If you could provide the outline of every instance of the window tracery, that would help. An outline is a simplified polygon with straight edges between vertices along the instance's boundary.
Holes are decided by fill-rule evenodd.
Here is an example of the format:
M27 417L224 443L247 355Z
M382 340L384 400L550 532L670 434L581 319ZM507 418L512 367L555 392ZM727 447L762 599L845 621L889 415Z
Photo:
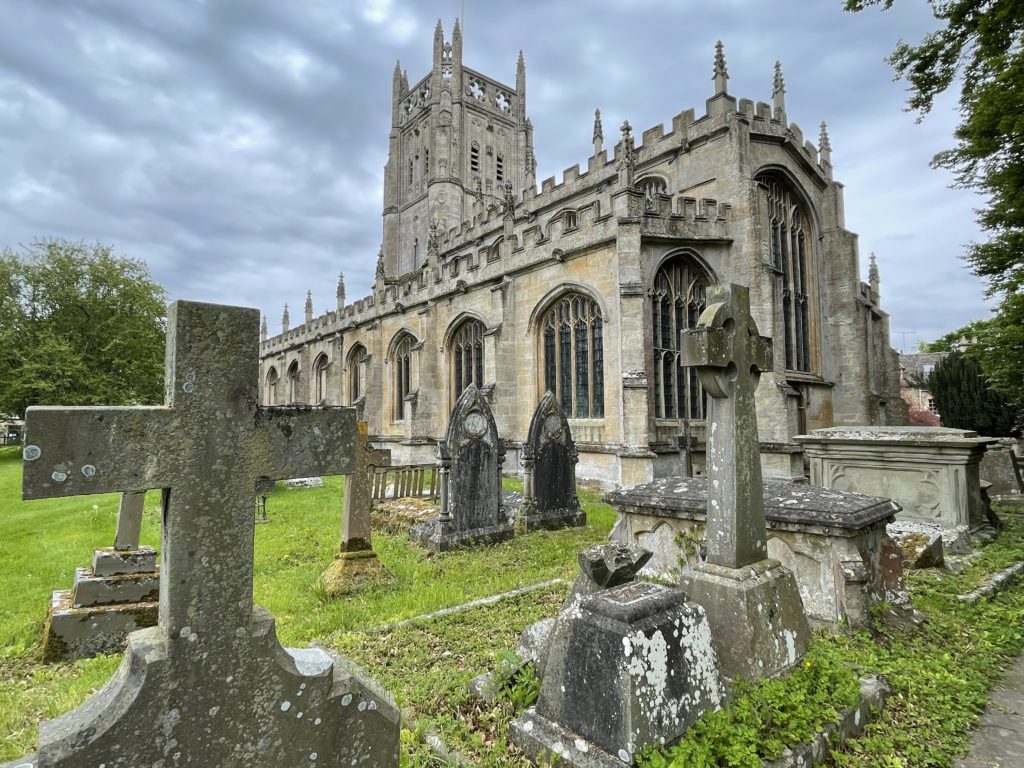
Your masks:
M782 286L781 310L783 323L785 366L788 371L811 372L811 338L810 313L813 248L810 232L810 220L805 208L789 188L771 175L763 174L756 178L766 191L770 252L773 266L781 276Z
M405 399L411 389L410 381L413 339L411 335L405 333L396 346L392 361L393 365L394 417L395 422L404 419L406 414L406 403Z
M326 354L320 354L315 361L313 368L314 394L313 403L318 404L322 403L326 400L327 394L327 377L329 365L329 360Z
M297 360L292 362L288 369L287 374L288 397L287 404L293 404L299 402L299 365Z
M365 363L367 352L365 348L362 344L356 344L349 353L347 369L348 369L348 401L350 405L355 403L363 394L364 390L364 384L363 380Z
M571 293L562 297L544 314L540 324L543 366L544 388L554 392L567 418L604 418L603 345L603 323L598 305L586 295Z
M483 323L475 319L467 319L460 326L452 338L450 353L452 368L452 403L471 384L483 387L484 334L485 328Z
M702 420L706 418L706 398L695 369L680 366L680 332L696 326L700 315L706 306L705 291L711 281L705 272L683 256L678 256L664 263L655 276L652 292L652 332L654 356L653 397L656 418Z
M276 405L277 391L279 376L276 367L272 366L268 370L266 376L266 386L265 405Z

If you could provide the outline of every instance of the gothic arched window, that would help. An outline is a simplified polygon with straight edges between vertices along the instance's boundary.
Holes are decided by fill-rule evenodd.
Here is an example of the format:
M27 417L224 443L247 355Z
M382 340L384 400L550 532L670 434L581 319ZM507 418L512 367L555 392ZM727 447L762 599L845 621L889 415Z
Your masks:
M348 362L347 366L348 376L348 403L352 406L364 393L363 371L367 354L366 349L362 344L355 344L348 355Z
M540 326L542 350L544 388L555 393L567 418L602 418L604 414L603 401L604 393L603 370L603 324L598 304L586 296L576 292L562 297L547 310L541 319Z
M475 319L466 319L459 327L452 337L450 352L450 358L452 362L452 403L456 400L463 390L471 384L481 387L483 383L483 363L484 351L483 336L485 328L483 323Z
M654 358L654 405L656 418L703 420L706 416L706 399L695 369L680 367L680 332L696 326L701 312L705 307L705 289L711 281L705 272L684 256L678 256L665 262L656 274L652 291L652 331Z
M299 381L300 377L298 360L292 362L287 371L288 404L294 404L299 402Z
M314 404L319 404L325 402L327 395L327 378L328 374L329 360L326 354L320 354L316 359L313 366L313 380L314 384L313 401Z
M763 174L756 179L766 190L770 248L772 264L782 277L782 298L781 309L783 324L785 359L785 368L792 371L811 372L811 334L809 305L811 301L813 247L810 226L810 219L805 208L788 187L771 175Z
M265 379L266 387L266 392L264 402L267 405L275 405L276 401L279 376L276 367L271 366L267 372Z
M404 418L406 413L405 399L411 389L410 383L413 337L406 332L395 346L392 360L393 366L393 387L394 397L393 420L398 421Z

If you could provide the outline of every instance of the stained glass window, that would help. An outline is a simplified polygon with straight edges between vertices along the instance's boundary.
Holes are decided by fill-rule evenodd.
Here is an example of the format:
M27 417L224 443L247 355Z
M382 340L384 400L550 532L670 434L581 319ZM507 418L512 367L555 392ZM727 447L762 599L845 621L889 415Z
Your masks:
M541 326L544 365L543 378L545 388L554 392L568 418L600 418L604 416L603 399L603 323L597 303L582 294L568 294L557 301L543 316Z
M655 278L652 295L653 342L654 354L654 393L655 417L670 419L684 418L702 420L706 414L705 397L694 369L680 367L680 331L695 327L701 313L705 307L705 288L711 282L706 273L685 256L677 256L667 261L659 270Z
M483 387L483 337L485 329L483 322L473 319L466 319L459 327L452 338L451 346L452 368L452 402L471 384Z
M398 421L404 418L406 414L405 399L410 391L410 376L413 339L410 335L406 334L396 346L393 360L394 370L394 420Z
M782 288L781 308L783 319L785 366L788 371L811 372L811 332L809 307L811 299L811 265L813 253L808 216L800 202L787 187L770 175L761 175L757 179L766 189L769 226L770 248L773 264L781 276Z

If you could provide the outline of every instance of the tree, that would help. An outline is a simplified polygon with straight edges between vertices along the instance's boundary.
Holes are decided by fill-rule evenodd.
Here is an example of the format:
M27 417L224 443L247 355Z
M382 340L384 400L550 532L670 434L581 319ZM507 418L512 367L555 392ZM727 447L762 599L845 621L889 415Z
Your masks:
M153 404L163 401L163 350L166 325L164 290L150 279L146 266L140 261L115 256L109 246L69 242L65 240L40 240L19 254L5 248L0 254L0 411L21 416L28 405Z
M888 59L898 76L910 82L908 106L922 118L932 109L935 97L959 82L961 121L955 131L956 145L933 158L933 166L953 170L958 186L977 190L987 201L978 212L978 221L989 236L987 242L972 244L965 255L975 274L987 281L987 293L1002 299L992 319L992 335L982 367L993 386L1019 402L1024 402L1024 341L1019 330L1024 313L1024 202L1024 2L1020 0L928 0L935 17L946 25L925 37L917 46L902 41ZM888 10L896 0L845 0L846 10L859 11L876 4Z
M1013 430L1017 410L1002 394L989 387L983 376L978 361L958 351L950 354L937 363L928 380L928 384L944 426L972 430L986 436L1009 436Z

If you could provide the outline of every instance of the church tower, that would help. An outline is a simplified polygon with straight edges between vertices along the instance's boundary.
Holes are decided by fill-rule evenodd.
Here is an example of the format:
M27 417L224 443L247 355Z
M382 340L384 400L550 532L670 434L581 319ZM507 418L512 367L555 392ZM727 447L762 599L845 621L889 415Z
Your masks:
M455 24L450 41L445 41L440 19L434 31L432 71L410 88L407 75L396 62L393 78L392 121L384 185L383 264L385 277L393 278L421 267L427 260L431 225L436 223L440 232L457 225L490 205L501 206L507 184L518 201L527 185L535 183L532 128L526 116L525 62L521 51L517 63L516 86L509 86L462 66L463 40L458 20Z

